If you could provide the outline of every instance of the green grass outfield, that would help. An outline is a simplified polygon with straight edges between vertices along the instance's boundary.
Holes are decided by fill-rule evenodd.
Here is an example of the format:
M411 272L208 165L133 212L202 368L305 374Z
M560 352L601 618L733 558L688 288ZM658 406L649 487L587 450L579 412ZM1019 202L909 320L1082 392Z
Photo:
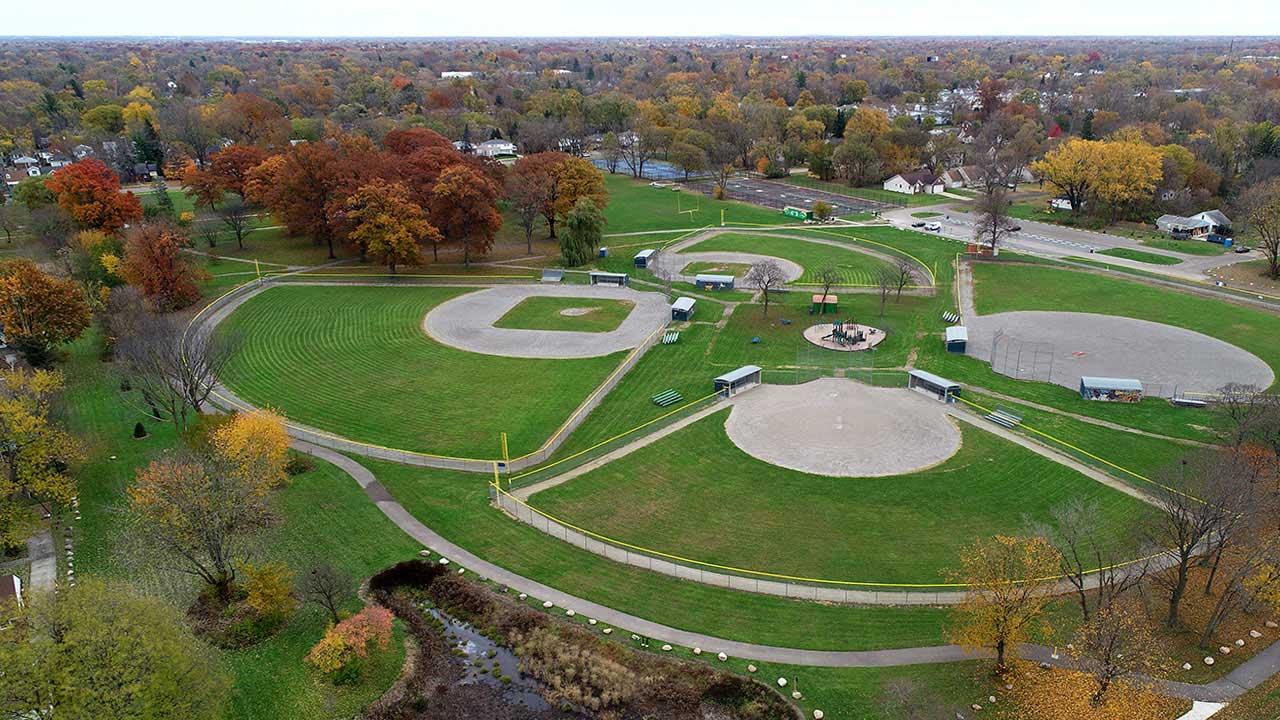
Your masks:
M1099 254L1122 258L1155 265L1172 265L1181 264L1182 260L1178 258L1129 248L1118 247L1101 250Z
M851 249L846 250L838 246L812 242L798 241L785 238L736 233L725 233L707 239L682 249L682 253L719 252L741 252L772 256L793 261L805 269L798 283L818 283L818 272L828 265L834 266L840 278L838 284L853 286L871 286L875 284L878 272L890 269L889 263L876 257Z
M537 449L621 360L623 352L600 358L564 360L519 359L465 352L432 341L420 328L427 311L444 301L468 291L463 288L429 287L281 286L251 298L224 322L224 331L243 333L244 344L223 373L225 383L247 402L280 410L293 420L355 440L396 448L446 455L487 458L500 456L499 432L507 432L512 456Z
M729 224L783 225L796 223L778 211L747 203L729 200L717 200L694 191L651 187L647 181L635 180L627 176L606 174L605 179L610 198L605 212L607 223L605 233L684 229L720 225L722 219ZM603 244L618 244L611 239Z
M595 298L580 298L536 296L522 300L494 323L494 327L522 329L587 332L608 332L616 329L626 318L635 306L632 301ZM584 310L584 314L564 314L571 312Z
M774 466L746 455L724 431L728 409L707 417L654 444L530 498L531 505L561 519L621 541L716 564L813 578L894 583L946 583L946 569L957 565L960 546L993 533L1016 534L1026 527L1024 518L1046 519L1051 508L1073 498L1096 499L1103 508L1095 524L1105 534L1116 534L1148 510L1136 500L983 430L962 424L963 446L956 455L932 469L894 477L842 478L813 475ZM1117 540L1116 548L1128 549L1130 544Z
M692 262L683 267L680 272L686 275L695 275L700 273L721 274L726 274L741 278L750 270L750 264L744 264L706 262Z
M1192 255L1205 256L1214 256L1223 254L1229 251L1225 246L1205 241L1185 240L1176 240L1166 237L1147 237L1140 240L1142 245L1149 247Z

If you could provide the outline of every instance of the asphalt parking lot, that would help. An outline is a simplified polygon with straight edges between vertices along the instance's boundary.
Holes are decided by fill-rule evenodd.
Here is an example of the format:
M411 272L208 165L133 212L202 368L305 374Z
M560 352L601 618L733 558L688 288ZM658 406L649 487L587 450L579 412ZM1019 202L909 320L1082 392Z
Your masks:
M767 180L745 177L734 177L726 184L726 195L731 199L748 202L781 210L787 206L811 209L815 202L824 201L831 205L836 216L847 215L860 212L880 212L897 208L897 206L866 199L850 197L829 192ZM710 195L714 189L714 182L704 180L686 183L691 188Z

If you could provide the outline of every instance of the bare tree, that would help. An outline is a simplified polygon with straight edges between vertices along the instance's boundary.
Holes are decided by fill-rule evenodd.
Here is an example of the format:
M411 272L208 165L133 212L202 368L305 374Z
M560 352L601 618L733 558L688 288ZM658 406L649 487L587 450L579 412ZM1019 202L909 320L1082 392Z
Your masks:
M879 292L880 302L880 318L882 321L884 317L887 298L897 286L898 280L898 276L895 270L888 268L883 268L877 275L877 287Z
M830 291L833 286L840 282L841 275L837 267L833 265L825 265L817 271L816 278L822 287L822 295L823 301L820 305L819 312L820 316L825 314L826 298L830 295Z
M210 249L216 248L221 231L210 219L210 221L198 223L196 232L200 239L204 241L205 245Z
M1094 677L1096 685L1091 701L1094 706L1100 706L1105 700L1106 693L1117 680L1129 675L1154 670L1158 664L1151 653L1155 642L1149 627L1140 614L1141 610L1120 604L1114 604L1099 608L1097 613L1076 630L1072 653Z
M913 277L914 267L910 262L904 259L900 259L897 264L896 269L896 296L895 301L900 300L903 289L910 283Z
M132 332L117 339L117 354L127 371L134 387L140 391L147 403L168 417L181 432L186 428L189 412L199 412L217 384L218 375L238 347L238 337L224 332L214 333L197 328L191 329L178 319L153 314L144 310L142 315L131 320Z
M243 239L252 229L250 225L252 218L251 208L242 200L233 196L230 200L226 201L218 211L219 216L222 222L234 235L239 249L243 249Z
M1190 568L1212 534L1217 530L1223 519L1221 500L1214 479L1219 462L1218 453L1205 450L1180 459L1173 467L1159 473L1155 501L1161 511L1153 515L1144 529L1144 534L1151 545L1164 551L1172 564L1168 570L1152 575L1170 592L1166 625L1171 628L1178 626L1180 606L1188 584Z
M782 269L774 260L762 260L751 265L744 279L744 284L757 289L761 291L763 303L763 314L767 318L772 293L777 292L785 282L786 278Z
M885 682L881 695L881 703L893 716L907 720L952 720L957 716L954 709L945 703L936 693L913 678L899 677Z
M1275 396L1267 394L1256 386L1236 383L1230 383L1219 389L1219 397L1215 405L1219 414L1224 416L1228 423L1231 443L1238 447L1250 439L1265 434L1267 426L1276 421L1280 413L1280 404Z
M17 203L10 204L6 204L0 198L0 232L4 233L7 243L12 244L14 235L21 227L19 223L17 215L20 207Z
M976 220L974 228L974 238L976 243L989 245L993 255L998 254L999 243L1014 230L1015 224L1008 215L1008 207L1007 190L1002 186L992 188L990 192L980 194L976 201Z
M1032 534L1046 538L1061 555L1061 574L1073 585L1084 621L1089 621L1092 612L1087 585L1091 577L1097 578L1094 607L1100 610L1112 604L1144 580L1148 563L1142 562L1122 566L1107 541L1114 545L1116 538L1108 533L1105 541L1097 526L1100 510L1097 501L1075 498L1050 510L1050 523L1030 522L1029 527Z
M1274 178L1266 182L1255 185L1244 192L1238 203L1238 212L1243 214L1245 223L1259 239L1258 247L1267 261L1269 277L1274 278L1280 277L1280 178Z
M312 568L301 581L301 591L305 597L325 609L329 613L334 625L341 621L340 612L342 606L352 593L355 582L349 575L328 563L320 563Z

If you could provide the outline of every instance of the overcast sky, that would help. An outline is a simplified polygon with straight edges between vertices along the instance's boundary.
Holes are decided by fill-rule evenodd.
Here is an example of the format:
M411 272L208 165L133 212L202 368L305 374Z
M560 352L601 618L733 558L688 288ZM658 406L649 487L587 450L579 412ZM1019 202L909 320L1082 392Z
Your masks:
M1275 0L1229 0L1218 5L1196 0L831 0L804 3L781 0L490 0L478 2L423 0L227 0L120 5L102 0L59 0L52 6L29 0L10 0L0 17L0 35L255 36L508 36L706 36L727 34L760 36L797 35L1280 35L1280 16Z

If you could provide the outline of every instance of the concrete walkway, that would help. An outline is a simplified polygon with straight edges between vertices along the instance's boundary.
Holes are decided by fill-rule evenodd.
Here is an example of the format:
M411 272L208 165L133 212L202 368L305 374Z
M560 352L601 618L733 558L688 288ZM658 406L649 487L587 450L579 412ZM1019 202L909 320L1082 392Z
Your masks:
M728 640L670 627L591 602L521 576L480 558L442 537L415 518L396 501L369 470L347 457L328 449L295 440L292 444L295 449L335 465L353 478L381 511L403 531L421 544L480 576L540 600L549 600L559 608L572 609L578 614L661 642L701 648L710 655L723 652L732 657L757 661L823 667L882 667L955 662L991 656L984 652L974 653L956 645L948 645L861 651L828 651L787 648ZM1221 679L1205 685L1159 681L1163 691L1176 696L1199 701L1218 702L1231 699L1260 684L1280 670L1280 643L1275 643ZM1066 666L1070 663L1054 656L1052 649L1037 645L1024 645L1021 654L1028 660Z
M30 573L29 584L32 590L53 590L57 577L57 564L52 536L49 530L44 530L29 538L27 542L30 565Z

